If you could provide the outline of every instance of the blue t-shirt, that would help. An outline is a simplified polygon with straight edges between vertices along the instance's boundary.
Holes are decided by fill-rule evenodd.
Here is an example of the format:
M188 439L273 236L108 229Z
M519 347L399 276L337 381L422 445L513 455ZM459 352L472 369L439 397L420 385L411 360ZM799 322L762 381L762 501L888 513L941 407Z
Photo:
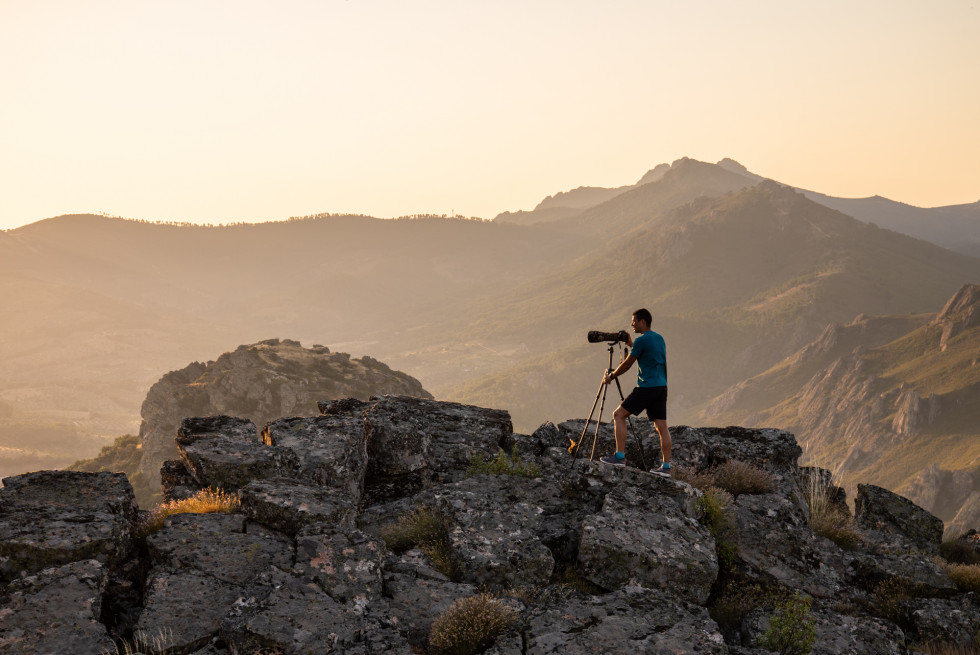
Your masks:
M637 387L645 388L667 386L666 348L664 339L661 335L653 331L648 331L634 339L631 354L636 358L639 370Z

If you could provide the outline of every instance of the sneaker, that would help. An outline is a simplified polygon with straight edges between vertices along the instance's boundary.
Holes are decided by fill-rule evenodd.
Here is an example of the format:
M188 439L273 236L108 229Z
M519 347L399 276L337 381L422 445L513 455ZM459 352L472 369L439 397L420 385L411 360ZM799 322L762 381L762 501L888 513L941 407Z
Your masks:
M599 461L604 464L605 464L617 467L625 467L625 458L620 459L613 456L609 456L605 457L601 457Z
M664 468L661 464L661 466L650 470L651 473L662 477L671 478L672 476L671 472L671 468Z

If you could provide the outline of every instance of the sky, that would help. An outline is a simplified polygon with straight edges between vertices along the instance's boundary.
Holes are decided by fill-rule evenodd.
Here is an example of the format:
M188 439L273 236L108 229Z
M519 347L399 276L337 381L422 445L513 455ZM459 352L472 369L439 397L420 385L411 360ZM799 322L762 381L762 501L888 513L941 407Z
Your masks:
M144 220L212 223L267 221L320 213L355 213L386 217L426 213L491 218L501 212L532 208L547 195L581 186L620 186L634 183L650 168L685 156L712 162L729 157L757 173L791 185L841 197L881 196L923 207L980 202L980 0L667 1L493 0L333 0L262 2L247 0L0 0L0 230L63 214L99 212Z

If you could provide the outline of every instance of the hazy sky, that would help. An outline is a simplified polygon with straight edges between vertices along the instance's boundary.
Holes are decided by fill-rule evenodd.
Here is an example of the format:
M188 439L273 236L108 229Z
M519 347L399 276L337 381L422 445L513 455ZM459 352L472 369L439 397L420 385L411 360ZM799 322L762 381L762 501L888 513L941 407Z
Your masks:
M530 209L546 195L583 185L616 186L633 183L650 167L685 156L711 162L730 156L757 173L797 186L849 198L877 194L924 207L980 201L980 0L664 1L409 0L217 1L0 0L0 228L10 228L59 214L102 211L136 219L206 222L274 220L320 212L354 212L386 217L425 212L491 217L504 210Z

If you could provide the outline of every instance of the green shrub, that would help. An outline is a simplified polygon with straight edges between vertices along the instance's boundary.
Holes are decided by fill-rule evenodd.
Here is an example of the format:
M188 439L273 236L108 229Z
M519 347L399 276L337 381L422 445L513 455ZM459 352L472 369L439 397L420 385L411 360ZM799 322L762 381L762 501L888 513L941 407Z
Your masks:
M239 495L226 492L222 490L209 488L198 492L190 498L182 500L172 501L159 505L143 517L139 522L136 528L136 538L144 539L162 528L165 520L168 516L183 513L233 513L238 511L240 507Z
M714 536L723 533L732 527L731 510L734 500L731 494L721 488L709 486L702 490L702 496L697 500L696 507L700 522L705 525Z
M490 594L481 594L476 596L460 599L456 601L434 621L430 632L429 645L434 652L445 655L474 655L483 651L493 643L494 639L518 618L518 612Z
M720 570L725 573L730 572L734 569L737 552L733 531L734 524L731 515L734 499L726 490L709 486L702 490L702 496L697 500L696 507L700 522L706 526L714 538Z
M777 604L776 613L770 620L769 628L758 641L758 646L786 655L809 655L816 637L815 624L810 611L811 599L799 591Z
M399 518L397 522L382 529L381 536L387 548L395 552L402 552L416 546L431 559L435 568L454 581L458 581L461 575L457 559L452 548L449 532L449 520L441 513L430 508L420 507Z
M510 475L535 478L541 475L540 467L533 463L524 463L519 456L517 444L515 442L511 455L507 455L503 449L499 449L496 455L489 459L478 453L474 454L467 469L466 474L470 477L481 474L502 475Z

